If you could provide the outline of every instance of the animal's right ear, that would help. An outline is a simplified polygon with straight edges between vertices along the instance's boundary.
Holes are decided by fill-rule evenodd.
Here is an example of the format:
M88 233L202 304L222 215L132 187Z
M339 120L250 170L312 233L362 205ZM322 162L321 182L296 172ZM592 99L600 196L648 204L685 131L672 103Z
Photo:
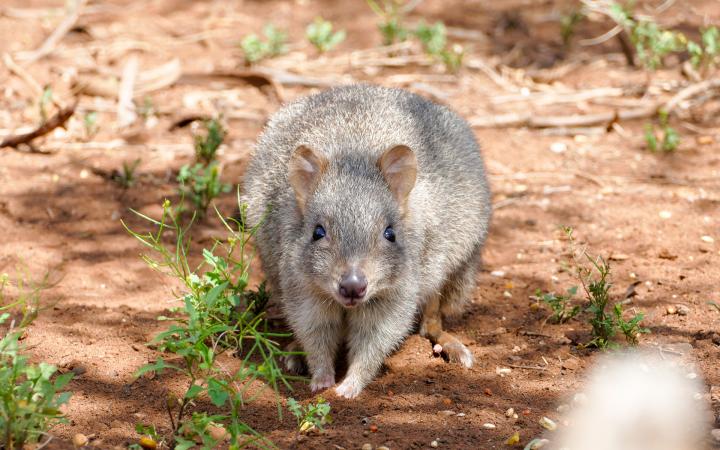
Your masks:
M292 153L289 162L289 182L294 191L298 206L304 214L306 202L315 189L328 164L327 159L308 147L301 145Z

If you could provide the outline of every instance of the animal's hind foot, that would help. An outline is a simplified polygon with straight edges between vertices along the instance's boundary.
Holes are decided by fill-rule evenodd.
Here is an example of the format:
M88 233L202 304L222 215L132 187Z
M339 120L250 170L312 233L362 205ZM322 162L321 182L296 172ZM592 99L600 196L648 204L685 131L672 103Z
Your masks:
M474 361L474 357L470 350L456 338L451 336L452 340L441 345L442 347L442 351L447 357L450 362L459 364L466 368L472 368Z

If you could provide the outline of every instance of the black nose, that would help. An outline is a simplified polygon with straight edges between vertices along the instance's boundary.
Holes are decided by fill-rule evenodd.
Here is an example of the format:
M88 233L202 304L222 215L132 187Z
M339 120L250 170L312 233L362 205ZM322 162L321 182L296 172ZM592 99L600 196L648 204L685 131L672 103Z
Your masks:
M349 299L361 299L365 295L367 288L367 278L360 272L353 270L349 274L343 275L339 284L339 292L342 297Z

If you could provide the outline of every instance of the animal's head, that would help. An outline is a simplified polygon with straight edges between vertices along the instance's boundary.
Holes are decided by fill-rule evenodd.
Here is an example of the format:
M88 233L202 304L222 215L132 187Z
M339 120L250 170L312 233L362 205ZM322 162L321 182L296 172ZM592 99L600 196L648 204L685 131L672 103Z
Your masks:
M301 270L316 293L323 298L331 298L348 308L354 307L386 290L395 288L397 280L406 265L408 240L409 236L405 225L408 211L408 198L416 182L417 164L415 155L407 146L399 145L386 150L375 162L351 153L334 157L330 161L320 152L305 146L298 147L291 156L289 163L289 181L294 191L297 206L302 217L302 230L296 238L301 248L302 265Z

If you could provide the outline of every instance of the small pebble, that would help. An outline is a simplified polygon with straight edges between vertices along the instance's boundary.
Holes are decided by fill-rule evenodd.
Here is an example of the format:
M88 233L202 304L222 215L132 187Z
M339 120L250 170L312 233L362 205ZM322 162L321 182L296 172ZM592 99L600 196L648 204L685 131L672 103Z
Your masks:
M433 440L432 442L431 440L430 447L435 448L436 448L440 445L439 444L437 440Z
M549 443L549 440L545 439L533 439L533 440L529 442L527 446L526 445L525 450L535 450L539 449L543 447Z
M511 418L515 413L514 408L509 408L505 413L506 417Z
M550 431L553 431L557 429L557 424L552 420L546 417L542 417L539 422L541 426L545 428Z
M504 277L505 275L505 271L500 270L496 270L491 272L491 276L498 277Z
M512 298L512 293L508 292L510 291L507 291L507 290L503 292L503 296L506 298Z
M378 429L377 425L373 424L369 426L369 430L373 433L375 433L379 430Z
M687 306L683 305L678 305L676 306L677 312L677 314L681 316L686 316L689 314L690 310Z
M435 344L433 347L433 352L435 355L439 355L442 353L443 349L442 345L438 344Z
M562 142L555 142L551 144L550 149L553 153L563 153L568 150L566 149L568 148L567 144L566 144Z
M366 443L362 445L361 449L364 450L372 450L373 448L371 444L370 443Z
M496 367L496 374L500 375L501 377L507 375L509 375L512 371L512 369L510 368L506 368Z
M88 444L89 440L84 434L79 433L74 435L72 439L73 445L77 448L83 447L84 446Z
M449 410L441 410L443 411L439 411L438 414L444 416L452 416L456 415L455 411Z
M668 306L666 309L666 313L669 315L673 315L677 313L677 310L675 306Z
M460 417L464 417L467 415L464 413L459 413L455 416Z
M488 429L494 429L497 427L494 424L490 423L485 423L484 425L483 423L483 428Z
M366 437L370 435L370 432L368 430L364 430L362 434L363 434L364 437Z
M714 240L711 236L707 235L703 235L705 236L701 236L701 240L704 242L709 243L713 243L714 241Z
M668 219L672 217L672 213L669 211L664 210L659 212L659 217L663 219Z
M375 450L391 450L388 447L384 446L380 446Z

